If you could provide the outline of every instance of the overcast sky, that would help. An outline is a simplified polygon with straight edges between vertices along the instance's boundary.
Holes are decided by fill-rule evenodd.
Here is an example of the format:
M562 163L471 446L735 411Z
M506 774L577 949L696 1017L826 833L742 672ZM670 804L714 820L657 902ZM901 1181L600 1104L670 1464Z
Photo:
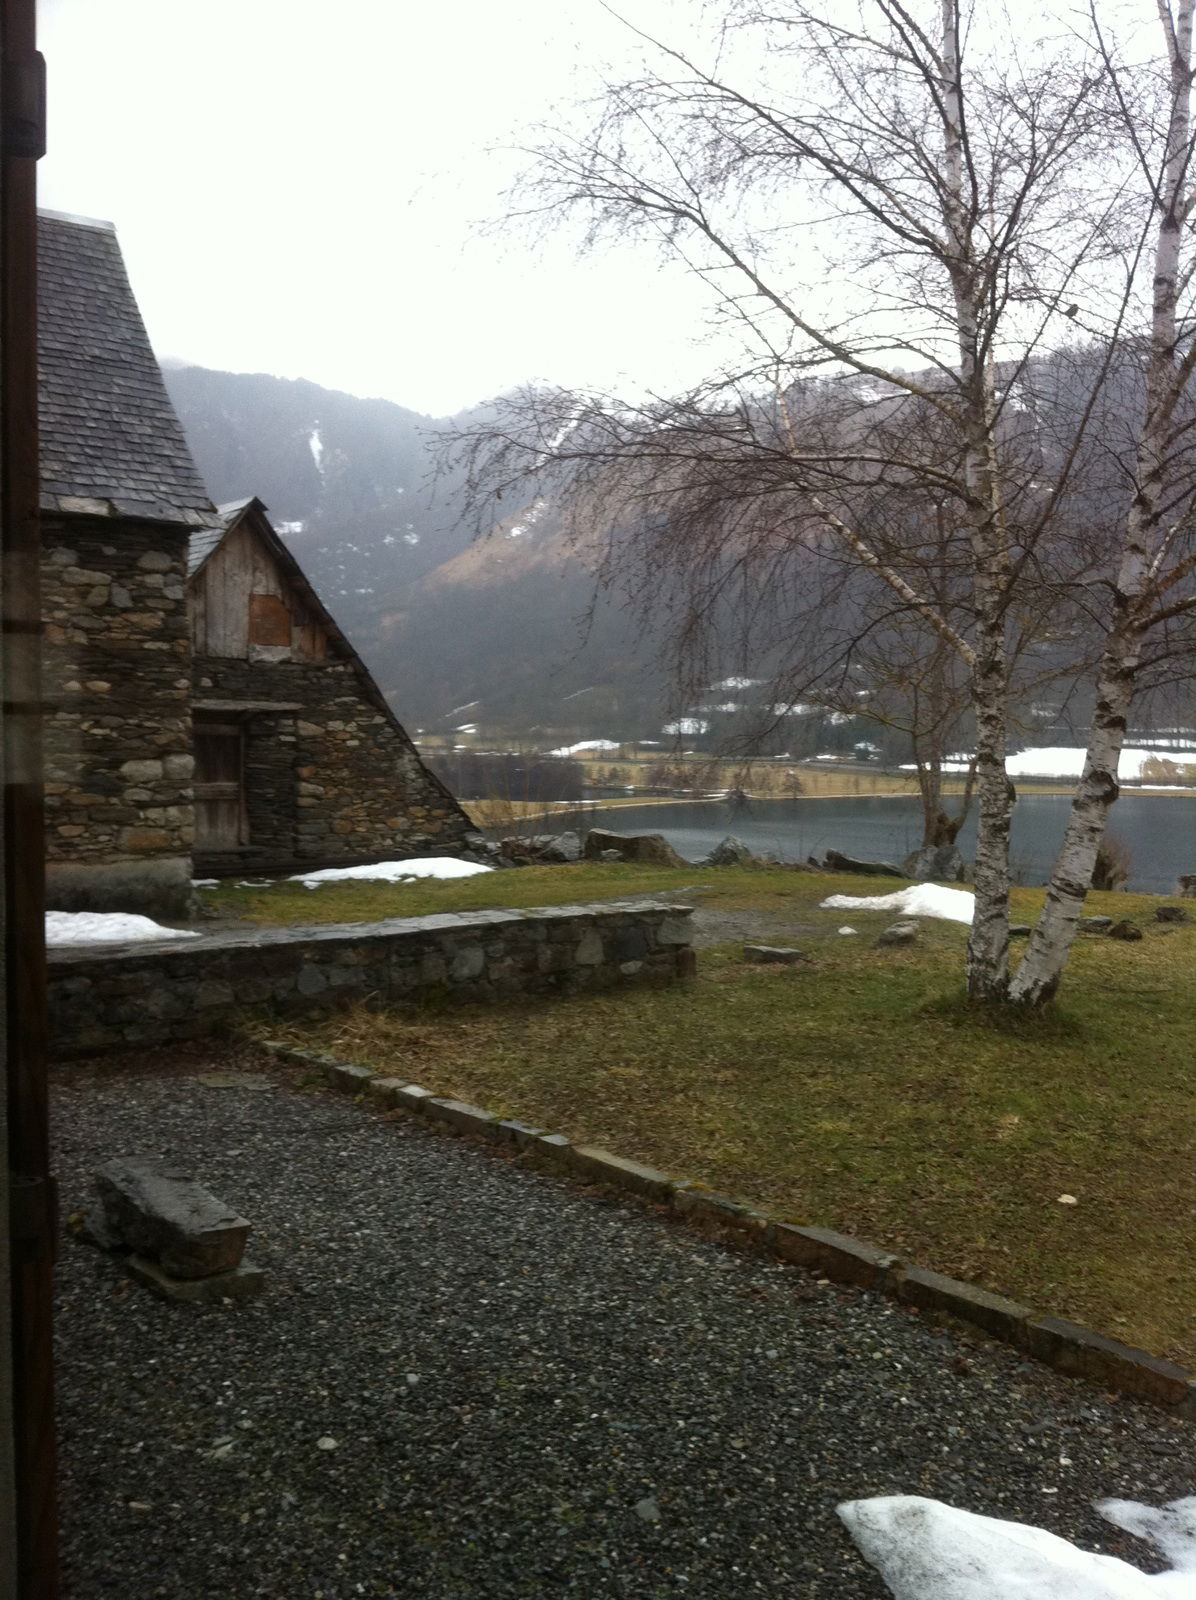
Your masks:
M580 262L564 238L541 247L519 232L496 235L482 227L502 214L502 194L515 169L514 146L554 105L593 91L597 66L637 48L596 0L457 0L446 6L393 0L42 0L40 34L49 72L50 150L40 167L43 206L114 221L157 354L218 368L299 376L356 394L385 396L422 412L445 414L529 379L612 385L624 372L670 388L712 365L691 343L705 334L701 294L677 268L662 268L653 256L620 252ZM629 0L628 10L652 25L676 29L698 0Z

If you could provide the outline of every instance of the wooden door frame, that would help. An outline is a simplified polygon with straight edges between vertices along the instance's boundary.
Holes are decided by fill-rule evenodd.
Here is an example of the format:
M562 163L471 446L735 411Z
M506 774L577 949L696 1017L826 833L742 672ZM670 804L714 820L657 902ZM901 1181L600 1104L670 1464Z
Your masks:
M195 806L196 834L194 845L196 853L220 854L222 850L245 849L249 843L249 825L246 768L247 719L230 712L208 713L193 711L193 745L198 752L198 736L201 732L236 736L238 742L236 795L203 791L226 790L233 786L226 781L206 782L198 778L198 753L196 757L196 775L193 780L193 798ZM235 799L238 807L235 843L230 845L217 841L203 841L199 835L200 805L204 800Z

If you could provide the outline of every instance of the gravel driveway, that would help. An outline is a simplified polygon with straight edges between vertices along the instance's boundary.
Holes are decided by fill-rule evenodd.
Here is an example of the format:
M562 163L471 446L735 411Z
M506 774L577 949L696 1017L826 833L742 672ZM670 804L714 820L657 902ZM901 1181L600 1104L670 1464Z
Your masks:
M893 1305L724 1250L650 1214L527 1170L509 1158L292 1084L283 1068L232 1052L65 1071L57 1093L57 1153L65 1215L87 1203L91 1168L119 1154L172 1153L256 1224L249 1254L269 1268L272 1286L260 1300L228 1308L165 1305L130 1284L107 1257L69 1238L61 1247L58 1337L65 1561L72 1599L424 1596L439 1600L756 1595L853 1600L884 1594L833 1517L839 1499L891 1492L924 1492L985 1513L1034 1521L1085 1544L1147 1561L1088 1508L1102 1494L1154 1501L1193 1492L1191 1429L1134 1402L1110 1400L977 1340L952 1339ZM263 1090L201 1088L190 1072L235 1067L273 1075Z

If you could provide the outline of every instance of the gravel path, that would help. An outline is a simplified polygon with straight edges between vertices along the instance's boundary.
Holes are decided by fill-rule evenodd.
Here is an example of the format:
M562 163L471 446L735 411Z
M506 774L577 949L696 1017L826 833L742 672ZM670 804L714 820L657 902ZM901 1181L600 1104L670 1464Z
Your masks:
M952 1339L890 1304L726 1251L652 1215L528 1171L511 1159L291 1084L283 1069L231 1053L65 1075L57 1097L57 1149L65 1215L88 1202L88 1171L117 1154L183 1155L206 1184L255 1222L250 1254L272 1272L262 1299L228 1308L165 1305L130 1285L108 1258L70 1239L61 1248L58 1340L65 1556L72 1600L411 1597L439 1600L762 1595L801 1600L862 1600L884 1593L833 1517L842 1497L922 1491L981 1512L1035 1521L1086 1545L1146 1559L1088 1508L1099 1494L1155 1501L1193 1492L1191 1428L1131 1402L1114 1402L978 1341ZM203 1089L188 1073L235 1066L274 1074L272 1088Z
M753 941L781 939L787 943L799 939L807 941L837 936L839 922L825 921L819 924L795 921L789 915L762 909L724 910L705 905L701 897L706 891L704 887L683 886L677 889L626 897L627 903L648 902L674 902L693 907L694 947L701 949L740 940Z
M751 942L779 940L784 944L826 938L837 933L837 926L795 922L791 917L759 910L743 911L724 911L705 907L698 903L694 915L694 947L704 948L739 940Z

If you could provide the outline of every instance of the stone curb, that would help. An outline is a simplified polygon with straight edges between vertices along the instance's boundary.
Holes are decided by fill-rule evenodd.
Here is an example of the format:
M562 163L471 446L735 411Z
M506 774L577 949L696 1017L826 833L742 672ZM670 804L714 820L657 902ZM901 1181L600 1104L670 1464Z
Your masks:
M767 1254L839 1284L879 1292L913 1309L959 1320L1061 1372L1159 1406L1186 1418L1196 1418L1196 1381L1177 1365L1061 1318L1046 1316L1007 1298L905 1262L881 1248L825 1228L792 1224L598 1147L574 1144L566 1138L452 1099L437 1097L430 1091L317 1052L304 1051L277 1041L254 1041L276 1059L319 1069L331 1087L354 1096L368 1095L386 1107L408 1111L449 1131L509 1144L554 1170L660 1203L688 1222L732 1232Z

